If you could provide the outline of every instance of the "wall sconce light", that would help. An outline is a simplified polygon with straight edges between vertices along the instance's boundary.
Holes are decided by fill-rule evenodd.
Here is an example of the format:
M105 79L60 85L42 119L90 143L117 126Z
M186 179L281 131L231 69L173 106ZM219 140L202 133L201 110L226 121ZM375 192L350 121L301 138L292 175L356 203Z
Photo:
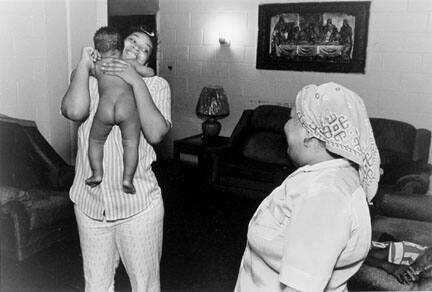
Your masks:
M224 37L219 37L219 42L221 46L230 46L230 40Z

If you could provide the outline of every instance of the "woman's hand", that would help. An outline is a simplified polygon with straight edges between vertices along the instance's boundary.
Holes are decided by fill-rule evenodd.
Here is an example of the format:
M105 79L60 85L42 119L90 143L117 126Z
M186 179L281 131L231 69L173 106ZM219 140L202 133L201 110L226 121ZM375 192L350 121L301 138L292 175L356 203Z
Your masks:
M102 63L101 69L104 74L110 75L117 76L121 78L130 85L134 85L137 82L142 82L141 76L139 75L134 66L122 60L114 58L109 58Z

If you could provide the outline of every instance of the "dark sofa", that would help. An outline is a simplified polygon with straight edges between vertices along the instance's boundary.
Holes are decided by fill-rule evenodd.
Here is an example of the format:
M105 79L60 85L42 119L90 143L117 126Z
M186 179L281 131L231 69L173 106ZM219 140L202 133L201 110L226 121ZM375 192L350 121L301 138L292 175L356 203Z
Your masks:
M228 146L209 153L212 163L213 172L211 176L211 183L213 188L224 191L247 196L253 198L264 199L274 187L278 185L292 172L296 169L288 157L287 152L287 143L283 129L286 122L289 119L291 108L273 105L262 105L253 110L245 110L233 131L229 139Z
M16 119L0 115L0 228L1 232L0 241L2 255L14 258L20 261L60 240L67 238L74 226L73 206L68 197L68 191L73 179L74 172L72 167L63 160L48 143L40 133L33 121Z
M209 153L212 163L211 185L217 189L260 199L264 198L292 172L296 169L287 155L287 143L283 129L284 125L290 116L290 108L276 105L263 105L251 110L245 110L231 135L227 146ZM401 190L412 192L423 193L427 190L429 184L430 166L428 161L431 138L431 130L423 129L418 129L407 123L394 120L378 118L370 118L371 123L381 158L383 173L380 183L380 193Z
M376 141L379 149L383 173L380 179L380 187L377 195L375 201L381 196L386 193L394 191L400 191L408 193L424 193L428 190L429 184L431 167L428 163L431 140L431 131L427 129L416 129L414 126L404 122L394 120L378 118L371 118L371 124L373 128Z

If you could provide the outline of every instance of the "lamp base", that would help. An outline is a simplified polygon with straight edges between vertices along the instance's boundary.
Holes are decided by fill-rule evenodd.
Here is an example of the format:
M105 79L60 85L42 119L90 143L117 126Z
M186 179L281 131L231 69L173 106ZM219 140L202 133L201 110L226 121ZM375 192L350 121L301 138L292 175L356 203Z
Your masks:
M218 119L210 118L208 119L202 123L203 138L210 140L218 136L221 130L221 123L216 120Z

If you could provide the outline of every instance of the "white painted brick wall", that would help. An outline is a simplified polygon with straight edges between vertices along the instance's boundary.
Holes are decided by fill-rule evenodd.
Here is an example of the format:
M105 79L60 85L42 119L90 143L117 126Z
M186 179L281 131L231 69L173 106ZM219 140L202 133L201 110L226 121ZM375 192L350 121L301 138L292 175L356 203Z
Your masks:
M261 1L255 0L242 1L230 0L223 1L203 0L160 0L160 38L166 41L159 44L163 52L166 47L189 46L189 59L178 57L184 54L184 48L161 60L161 75L167 78L173 89L173 112L174 126L171 139L196 134L201 122L194 114L196 102L202 87L208 83L223 85L229 97L231 106L231 115L222 121L222 134L229 136L243 110L265 103L284 104L291 105L298 90L306 84L333 81L341 83L359 93L365 100L370 116L391 118L411 123L418 127L432 128L432 0L372 0L370 14L366 69L366 74L353 74L259 70L255 69L258 17L258 5L262 3L275 3L270 0ZM212 27L222 19L233 22L229 25L230 32L236 37L231 40L231 47L220 47L217 41L218 33ZM162 67L168 65L172 66L172 71ZM277 2L307 2L297 0L287 1ZM179 86L178 78L185 80Z
M53 1L49 0L27 1L0 0L0 38L2 42L0 49L0 113L14 117L27 119L35 121L40 131L55 149L69 162L74 162L71 158L71 147L75 144L70 133L71 128L69 123L59 113L60 103L69 81L66 28L66 0ZM71 1L71 9L76 8L77 14L71 16L72 26L72 52L75 57L74 61L79 59L81 46L87 45L97 27L96 23L101 24L106 24L107 20L106 0L96 0L98 1L85 2Z

